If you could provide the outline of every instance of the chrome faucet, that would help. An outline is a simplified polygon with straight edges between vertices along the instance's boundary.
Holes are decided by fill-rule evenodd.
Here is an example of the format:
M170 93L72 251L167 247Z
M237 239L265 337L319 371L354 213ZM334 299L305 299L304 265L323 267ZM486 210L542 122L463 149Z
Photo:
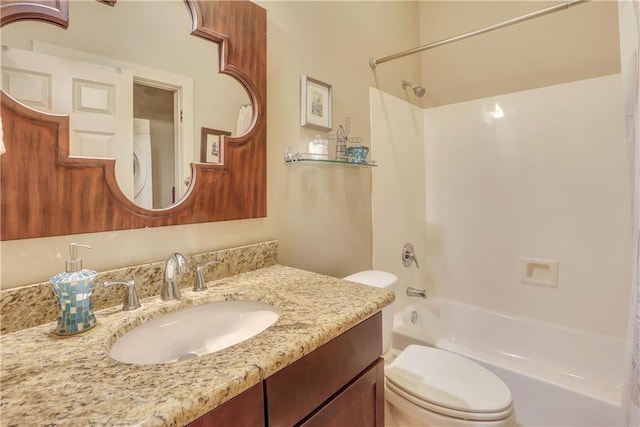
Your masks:
M426 298L427 298L426 291L423 289L419 289L411 287L407 287L407 288L406 292L407 296Z
M180 299L181 296L178 284L178 274L185 273L189 270L186 259L181 253L174 253L166 261L164 273L164 278L160 294L162 300L165 301Z

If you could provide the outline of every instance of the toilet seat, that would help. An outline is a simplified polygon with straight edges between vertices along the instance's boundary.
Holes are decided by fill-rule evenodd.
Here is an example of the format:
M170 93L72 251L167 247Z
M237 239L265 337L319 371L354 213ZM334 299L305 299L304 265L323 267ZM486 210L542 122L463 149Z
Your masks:
M509 389L499 378L485 368L470 360L456 354L442 350L424 346L410 345L386 368L386 384L388 389L410 402L427 410L447 416L465 420L486 421L501 420L512 414L512 397Z

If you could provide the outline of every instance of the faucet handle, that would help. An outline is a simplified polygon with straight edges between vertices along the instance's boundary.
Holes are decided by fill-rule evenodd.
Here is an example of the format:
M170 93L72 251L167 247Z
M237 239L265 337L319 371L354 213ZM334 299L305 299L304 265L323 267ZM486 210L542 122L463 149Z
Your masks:
M205 283L203 271L206 267L219 264L221 260L213 260L201 265L196 266L196 280L194 284L193 291L198 292L204 291L208 288Z
M107 281L103 282L103 287L108 287L118 285L126 285L126 292L124 298L122 311L130 311L135 310L141 307L141 305L137 296L135 286L135 280L127 280L125 281Z
M405 267L410 267L413 262L415 262L416 268L419 268L418 262L415 256L415 249L412 243L406 243L403 248L402 255L402 262Z

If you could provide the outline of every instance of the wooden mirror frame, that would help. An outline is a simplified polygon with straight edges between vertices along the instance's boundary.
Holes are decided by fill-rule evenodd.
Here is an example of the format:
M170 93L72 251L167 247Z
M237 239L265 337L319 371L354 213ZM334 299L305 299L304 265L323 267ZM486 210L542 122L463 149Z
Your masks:
M192 19L192 34L219 44L220 72L233 76L245 87L254 107L254 122L249 132L238 138L224 138L225 165L192 164L192 181L183 199L167 209L149 210L137 206L122 193L115 179L115 160L69 157L69 116L47 114L33 110L17 102L5 93L1 92L1 111L6 153L0 155L1 240L10 240L217 221L266 217L266 10L249 1L184 0ZM68 0L47 0L26 2L22 0L2 0L0 4L0 26L23 19L38 20L68 28Z

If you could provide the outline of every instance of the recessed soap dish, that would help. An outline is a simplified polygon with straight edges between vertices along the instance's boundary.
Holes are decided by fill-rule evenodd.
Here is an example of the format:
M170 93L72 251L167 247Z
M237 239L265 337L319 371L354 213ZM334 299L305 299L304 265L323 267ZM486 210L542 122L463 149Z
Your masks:
M520 258L521 268L521 282L551 287L558 287L558 261L545 260L541 259L524 258Z

